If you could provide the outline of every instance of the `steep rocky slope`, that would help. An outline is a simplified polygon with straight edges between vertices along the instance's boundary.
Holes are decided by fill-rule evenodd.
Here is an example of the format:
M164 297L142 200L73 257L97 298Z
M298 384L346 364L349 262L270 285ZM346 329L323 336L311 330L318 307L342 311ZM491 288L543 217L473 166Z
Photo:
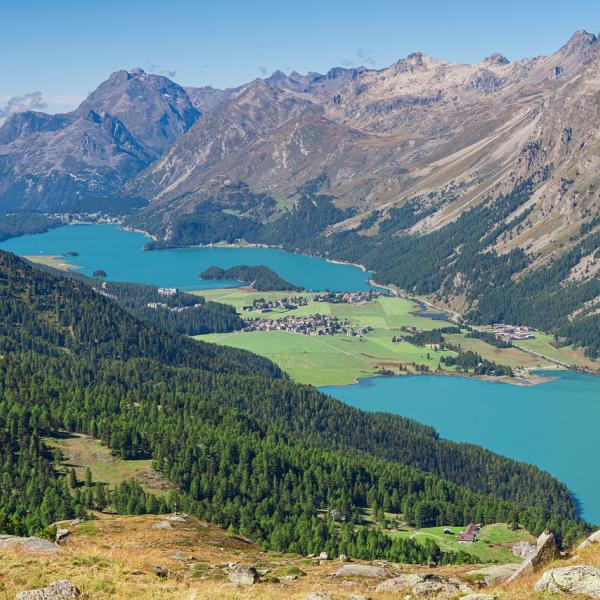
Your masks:
M103 83L75 110L67 114L49 115L38 112L27 112L13 115L0 128L0 210L23 208L42 210L67 209L82 201L114 195L128 179L153 161L196 121L200 113L192 104L185 90L165 77L147 74L141 69L115 72Z
M445 226L472 205L510 191L518 182L529 178L534 181L535 227L498 246L502 252L518 244L547 256L599 210L595 181L597 102L595 94L599 69L600 46L594 36L580 30L553 55L511 62L495 53L476 65L454 64L414 53L383 70L335 70L324 76L277 73L233 91L222 92L217 103L157 161L130 183L128 192L150 198L149 216L156 210L170 219L177 210L189 212L232 182L243 182L252 190L266 190L275 197L292 196L310 181L320 180L319 191L334 196L337 206L352 207L357 215L339 224L336 228L353 228L374 209L386 211L416 197L437 199L435 212L413 226L416 233Z

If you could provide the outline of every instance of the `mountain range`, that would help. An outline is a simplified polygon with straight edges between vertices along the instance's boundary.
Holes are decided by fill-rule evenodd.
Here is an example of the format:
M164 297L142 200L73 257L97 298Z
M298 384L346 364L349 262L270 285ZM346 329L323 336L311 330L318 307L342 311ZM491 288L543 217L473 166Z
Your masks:
M28 209L42 211L69 210L106 197L126 204L134 198L142 208L129 216L129 223L152 232L160 245L181 245L242 239L327 255L364 264L381 280L419 293L438 294L438 300L479 318L525 320L523 310L509 305L517 285L536 288L541 298L526 309L530 315L543 311L549 292L558 296L551 302L565 338L570 324L583 318L597 319L600 308L598 238L600 234L600 43L595 35L579 30L554 54L511 62L496 52L477 64L454 64L415 52L384 69L334 68L324 74L277 73L225 91L209 87L183 88L166 78L137 70L115 72L74 111L57 116L32 111L11 116L0 128L0 210ZM412 270L424 273L421 243L445 249L430 257L433 272L426 281L409 274L410 252L419 253ZM502 302L483 297L492 286ZM395 264L393 273L378 257Z

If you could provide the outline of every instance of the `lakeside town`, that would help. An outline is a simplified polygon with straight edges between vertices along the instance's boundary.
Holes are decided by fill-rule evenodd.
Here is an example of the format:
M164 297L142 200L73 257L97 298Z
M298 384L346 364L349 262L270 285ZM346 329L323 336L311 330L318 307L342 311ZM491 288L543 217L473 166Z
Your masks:
M257 331L282 331L305 335L319 336L334 335L344 335L350 337L359 337L368 333L374 329L370 326L360 327L354 327L348 319L340 319L336 316L315 314L307 316L287 316L276 320L265 318L254 318L246 319L244 327L242 331L246 332Z
M326 292L316 294L312 297L297 295L274 300L270 300L263 298L255 298L252 303L242 307L242 311L247 312L255 312L266 313L276 310L294 310L301 306L307 306L312 302L317 302L335 304L357 304L366 303L377 298L390 295L388 291L363 291L361 292Z

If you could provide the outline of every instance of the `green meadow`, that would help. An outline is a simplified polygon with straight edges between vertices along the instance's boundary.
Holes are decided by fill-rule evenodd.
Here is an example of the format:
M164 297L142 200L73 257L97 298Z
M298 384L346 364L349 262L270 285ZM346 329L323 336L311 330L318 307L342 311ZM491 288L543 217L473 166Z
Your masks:
M340 304L321 302L313 302L293 310L275 309L271 312L242 311L242 307L251 304L254 299L277 300L294 296L288 292L257 292L249 288L235 288L197 291L207 299L232 305L245 317L259 317L276 320L286 316L331 315L348 320L356 327L372 327L372 331L361 337L333 336L307 336L283 331L253 332L241 332L195 336L199 339L248 350L270 358L298 382L317 386L353 384L358 378L376 375L385 369L396 374L416 372L415 365L426 366L432 371L453 373L454 369L440 365L440 357L453 353L447 351L441 352L429 347L419 347L404 341L394 343L391 338L402 336L401 327L415 327L422 330L431 330L452 325L452 323L419 316L419 307L415 302L401 297L382 297L359 304ZM551 336L537 331L534 339L517 342L520 347L498 348L478 339L469 338L463 333L445 335L447 341L478 353L485 359L516 368L521 375L523 371L555 367L552 360L567 364L585 365L585 356L569 347L558 348L554 345ZM301 293L305 297L314 298L314 293ZM548 358L536 356L526 351L536 352Z
M281 367L296 381L317 386L351 384L361 377L371 376L384 369L397 373L406 371L414 372L413 364L426 365L433 371L438 370L440 357L449 352L441 352L428 348L421 348L407 342L392 343L392 337L401 335L400 327L404 326L430 330L449 324L415 315L417 305L405 299L397 297L383 297L366 303L356 304L338 304L314 302L294 310L278 310L265 314L250 312L242 313L248 317L259 316L276 319L291 315L304 316L312 314L331 314L350 321L358 327L370 326L374 330L361 337L333 336L307 336L283 331L255 332L241 332L195 336L199 339L248 350L269 358ZM291 295L285 292L263 293L238 288L234 290L212 290L202 293L207 299L231 304L239 310L256 298L275 300Z

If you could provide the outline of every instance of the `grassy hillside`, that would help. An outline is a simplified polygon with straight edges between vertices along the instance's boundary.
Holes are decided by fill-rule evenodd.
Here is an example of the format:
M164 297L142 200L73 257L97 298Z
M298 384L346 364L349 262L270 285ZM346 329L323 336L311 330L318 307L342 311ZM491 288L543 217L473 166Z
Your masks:
M320 562L300 555L266 552L254 544L220 528L192 518L182 521L166 521L165 516L154 515L125 517L102 515L99 519L74 526L64 523L71 531L56 554L46 555L5 549L0 555L0 600L13 600L16 592L45 586L58 579L68 579L80 588L84 597L99 600L189 600L193 599L238 600L278 600L283 597L293 600L303 600L310 591L330 594L335 600L347 599L351 594L362 594L374 600L389 600L400 597L398 593L376 591L375 586L387 577L332 576L342 566L336 559ZM454 576L472 584L474 578L471 572L478 569L472 565L450 566L432 569L427 567L387 564L387 576L404 573L434 573L440 577ZM521 600L532 597L534 584L541 577L539 573L518 580L510 585L485 587L481 592L492 594L505 600ZM231 562L256 567L262 575L260 582L252 586L234 587L227 578L228 566ZM526 532L511 532L501 523L484 528L481 535L497 547L507 546L517 539L529 539ZM549 566L564 566L572 564L600 566L600 544L578 551L578 558L559 562ZM167 578L159 578L151 570L158 565L168 570ZM168 529L154 527L165 522L171 524ZM438 530L431 530L430 535L438 537ZM371 563L356 560L358 565Z

